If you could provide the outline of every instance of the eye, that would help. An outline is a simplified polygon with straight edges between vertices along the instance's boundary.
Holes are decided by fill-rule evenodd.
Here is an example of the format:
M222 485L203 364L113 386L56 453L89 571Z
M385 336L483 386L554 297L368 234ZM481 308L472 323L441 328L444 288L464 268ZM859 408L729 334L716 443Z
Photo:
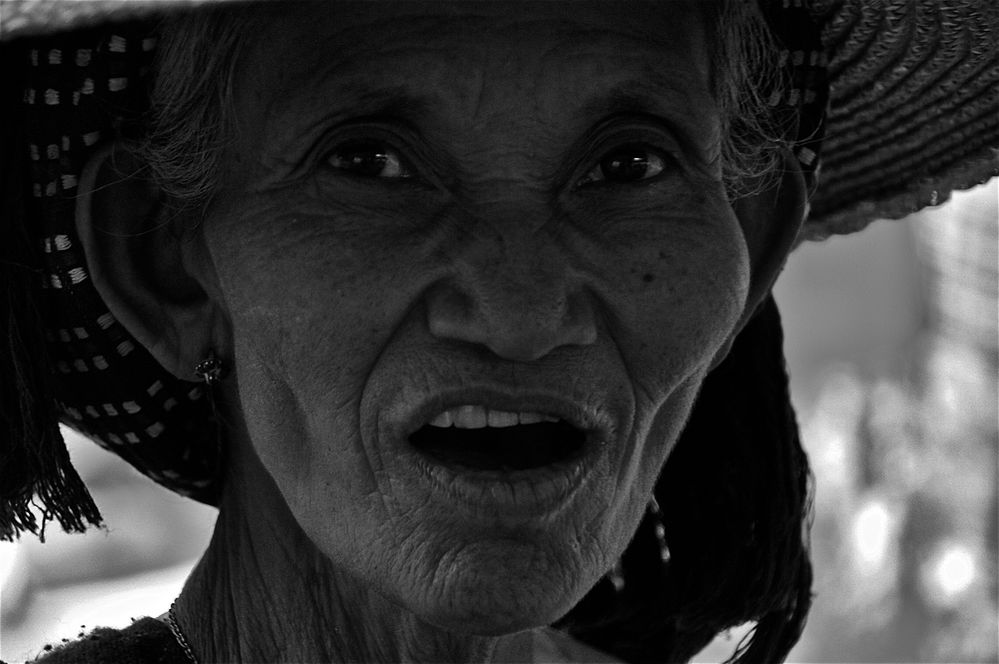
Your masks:
M578 186L586 186L599 183L626 184L654 178L666 169L669 158L658 151L642 145L626 145L615 149L602 157L598 164L579 181Z
M326 157L326 163L332 168L359 177L397 179L414 177L410 169L398 152L381 141L369 140L352 140L336 146Z

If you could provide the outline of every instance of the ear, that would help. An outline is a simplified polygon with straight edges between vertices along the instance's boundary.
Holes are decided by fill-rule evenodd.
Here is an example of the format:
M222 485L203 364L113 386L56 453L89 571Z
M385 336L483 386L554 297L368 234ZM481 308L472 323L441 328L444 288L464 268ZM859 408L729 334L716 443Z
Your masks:
M782 270L791 251L795 246L798 235L807 213L807 192L805 180L797 160L789 149L783 147L780 171L775 175L763 176L763 182L757 193L737 199L733 204L750 254L751 268L750 291L745 312L741 322L743 327L771 291L775 281Z
M200 231L182 232L183 219L164 202L166 198L149 177L149 169L127 147L116 143L102 149L92 156L82 172L76 208L76 225L92 281L113 315L157 360L166 370L181 379L198 380L192 369L213 349L220 357L225 355L224 341L228 338L223 317L217 303L223 300L208 296L215 283L213 267Z
M770 294L775 281L782 270L791 251L796 245L796 240L807 213L808 192L804 178L797 160L788 148L783 148L778 173L764 176L750 189L757 192L734 200L733 207L740 224L750 257L751 272L749 293L743 314L732 336L716 356L711 368L715 368L728 353L735 338Z

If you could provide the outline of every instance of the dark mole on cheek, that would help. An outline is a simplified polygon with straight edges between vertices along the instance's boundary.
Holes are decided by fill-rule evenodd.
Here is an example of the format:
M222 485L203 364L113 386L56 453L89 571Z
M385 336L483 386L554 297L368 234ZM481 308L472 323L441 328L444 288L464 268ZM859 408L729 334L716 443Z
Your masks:
M642 278L644 282L648 283L652 282L655 278L653 274L649 273L645 273Z
M666 257L666 255L664 251L659 251L659 259L665 259Z

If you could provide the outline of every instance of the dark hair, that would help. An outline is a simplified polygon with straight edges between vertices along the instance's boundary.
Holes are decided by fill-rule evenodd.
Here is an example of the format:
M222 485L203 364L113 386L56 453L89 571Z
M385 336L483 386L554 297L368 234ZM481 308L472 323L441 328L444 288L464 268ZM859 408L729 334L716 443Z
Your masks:
M741 644L733 660L741 664L781 662L799 638L810 606L812 574L808 551L811 504L811 477L789 396L780 317L771 295L738 337L729 355L706 379L684 431L662 471L655 491L662 513L671 559L663 566L651 518L644 520L621 560L625 583L622 594L616 593L608 581L601 581L561 623L574 636L631 662L686 662L724 630L752 620L757 623L749 639Z

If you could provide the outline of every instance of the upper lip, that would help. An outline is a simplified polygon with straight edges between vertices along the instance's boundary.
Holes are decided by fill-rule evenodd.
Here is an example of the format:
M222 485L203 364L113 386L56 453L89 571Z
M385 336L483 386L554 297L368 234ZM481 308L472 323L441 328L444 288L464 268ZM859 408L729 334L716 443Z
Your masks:
M427 424L436 416L447 409L463 405L480 405L490 409L514 412L538 412L555 416L584 432L608 435L613 428L610 416L602 407L592 404L592 398L585 401L542 390L508 389L493 387L465 387L440 390L411 400L391 417L391 424L396 433L406 438Z

